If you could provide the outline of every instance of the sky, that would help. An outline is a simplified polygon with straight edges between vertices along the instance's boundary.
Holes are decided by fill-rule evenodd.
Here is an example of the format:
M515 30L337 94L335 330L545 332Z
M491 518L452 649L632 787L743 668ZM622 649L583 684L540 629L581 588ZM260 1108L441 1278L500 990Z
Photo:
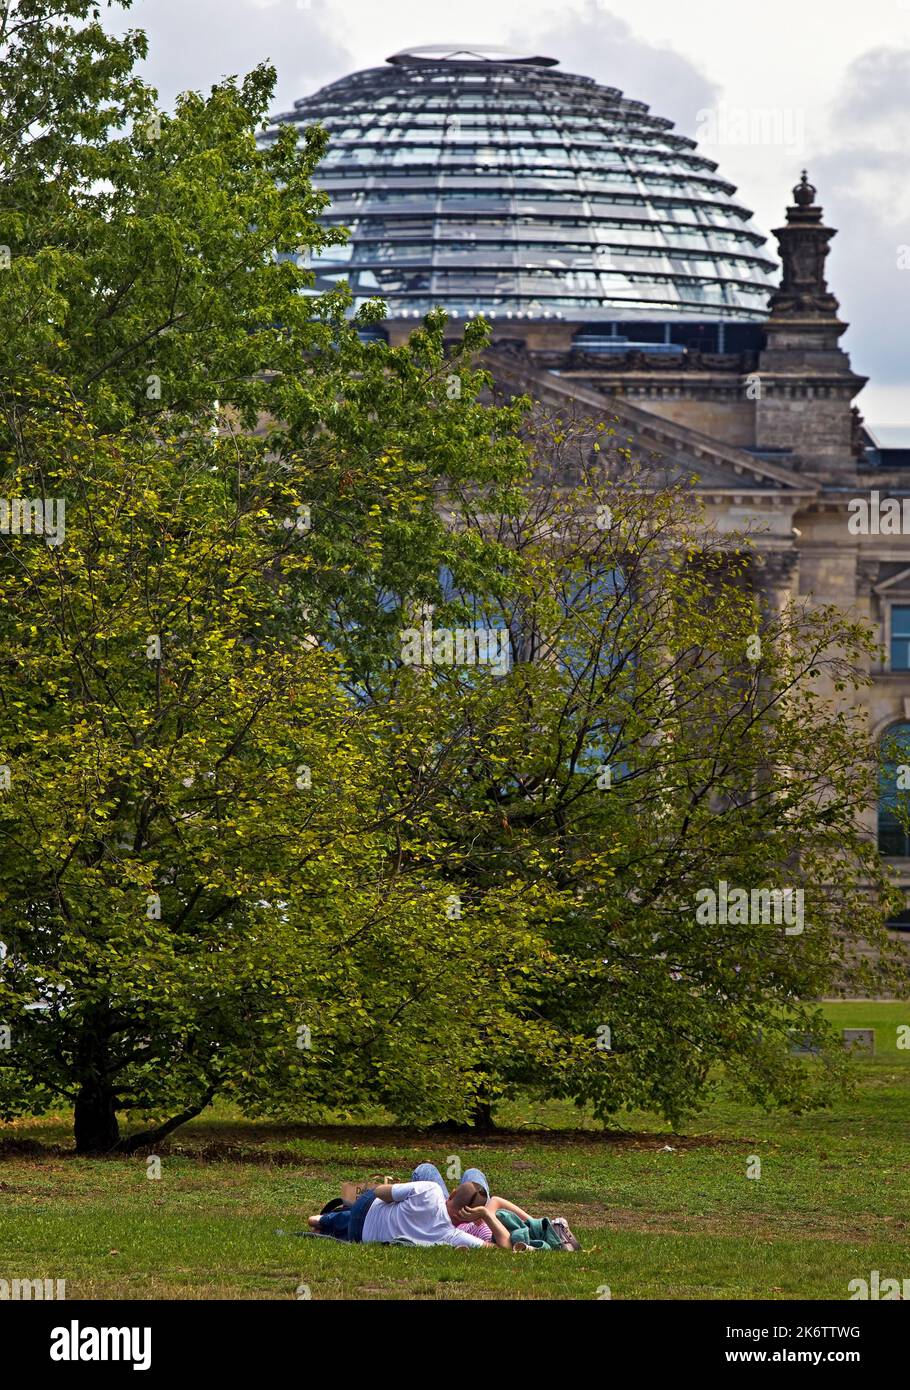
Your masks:
M765 0L759 5L734 5L728 0L465 0L239 0L136 0L129 11L114 10L107 22L111 28L140 27L148 34L150 51L143 75L158 88L164 108L187 87L204 91L223 76L242 73L266 58L277 68L275 112L353 70L379 65L396 50L435 43L504 44L557 58L564 70L584 74L642 101L694 139L733 185L764 234L781 224L801 169L807 166L829 225L838 229L828 262L830 286L850 327L842 340L857 371L871 378L857 401L870 424L910 423L910 0L864 0L860 7L843 0Z

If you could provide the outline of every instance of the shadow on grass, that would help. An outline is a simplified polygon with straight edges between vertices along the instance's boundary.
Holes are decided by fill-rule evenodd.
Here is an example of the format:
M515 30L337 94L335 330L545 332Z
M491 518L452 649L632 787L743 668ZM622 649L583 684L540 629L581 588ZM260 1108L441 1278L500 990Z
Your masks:
M207 1124L196 1122L190 1130L149 1149L135 1150L135 1154L151 1152L208 1162L237 1162L275 1166L300 1167L305 1158L299 1150L280 1146L291 1140L311 1140L333 1143L343 1150L352 1146L420 1148L428 1151L439 1146L440 1132L431 1128L376 1125L323 1125L287 1124L263 1126L232 1122ZM446 1130L447 1136L469 1141L472 1148L497 1149L524 1147L530 1143L542 1147L610 1147L635 1150L683 1150L733 1147L742 1142L732 1137L711 1135L687 1136L677 1134L581 1129L496 1129L485 1133L468 1126ZM22 1157L80 1158L73 1147L58 1143L11 1137L0 1139L0 1159ZM95 1158L121 1159L134 1156L115 1151L108 1155L91 1155Z

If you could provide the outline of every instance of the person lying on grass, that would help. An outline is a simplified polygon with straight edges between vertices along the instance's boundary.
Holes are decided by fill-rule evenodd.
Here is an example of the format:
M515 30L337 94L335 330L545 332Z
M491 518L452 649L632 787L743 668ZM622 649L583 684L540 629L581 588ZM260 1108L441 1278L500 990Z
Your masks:
M484 1222L491 1232L491 1246L513 1250L509 1233L496 1216L493 1204L497 1199L484 1201L485 1191L476 1182L462 1182L447 1199L434 1181L417 1182L381 1184L363 1193L351 1207L309 1217L308 1224L313 1232L343 1240L364 1243L410 1243L418 1245L449 1245L464 1248L488 1248L488 1243L473 1234L457 1228L463 1223Z
M518 1206L504 1198L496 1196L485 1197L482 1189L472 1203L463 1209L460 1215L457 1229L474 1235L486 1243L490 1243L492 1239L492 1229L486 1221L479 1216L479 1209L482 1205L488 1212L495 1216L500 1212L505 1211L511 1212L525 1222L534 1219ZM520 1245L512 1248L525 1248Z
M495 1213L500 1210L509 1210L526 1221L530 1219L529 1215L503 1198L490 1196L490 1185L484 1173L479 1168L468 1168L460 1179L464 1183L473 1183L478 1190L472 1205L466 1210L471 1211L478 1205L486 1205ZM449 1200L450 1192L438 1167L425 1161L418 1164L412 1172L410 1182L433 1181L439 1188L445 1201ZM468 1221L458 1222L458 1228L488 1243L492 1243L492 1234L489 1226L481 1219L476 1220L471 1216Z
M470 1217L477 1206L482 1205L495 1215L509 1214L500 1221L510 1232L512 1249L524 1251L542 1247L555 1248L551 1235L555 1233L559 1248L567 1250L580 1250L580 1243L571 1231L565 1218L536 1219L517 1205L501 1197L490 1196L490 1183L481 1169L469 1168L463 1175L462 1182L472 1182L478 1190L471 1205L463 1210L461 1217ZM434 1181L441 1192L444 1200L448 1200L450 1194L439 1169L431 1163L421 1162L412 1172L411 1181ZM460 1221L457 1225L458 1230L475 1236L487 1243L492 1241L491 1229L481 1218L476 1221Z

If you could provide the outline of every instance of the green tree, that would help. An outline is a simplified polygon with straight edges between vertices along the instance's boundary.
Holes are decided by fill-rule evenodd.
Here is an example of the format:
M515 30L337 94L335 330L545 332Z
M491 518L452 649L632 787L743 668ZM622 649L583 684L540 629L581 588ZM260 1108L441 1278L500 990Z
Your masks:
M0 1113L8 1115L71 1101L78 1149L86 1153L153 1144L222 1094L253 1111L351 1106L381 1097L413 1116L464 1106L448 1046L470 1064L479 1016L514 1031L508 1012L510 970L531 948L514 926L521 907L501 888L466 922L449 910L450 885L425 852L416 865L409 847L427 838L434 779L405 808L394 805L389 786L415 747L416 718L395 730L383 710L359 707L343 689L341 658L308 636L293 617L295 570L307 567L307 537L281 524L297 502L260 439L207 435L174 441L97 432L60 390L47 382L15 419L5 482L13 497L66 498L65 534L4 537L0 585L0 922L0 1013L13 1045L0 1053ZM121 1141L118 1114L156 1121ZM474 989L486 985L479 1012Z
M638 464L605 423L548 418L541 411L534 426L537 463L520 508L503 517L479 516L469 495L456 524L502 535L510 553L496 584L485 589L456 571L431 621L438 626L504 629L509 635L512 669L501 682L479 681L477 669L439 664L421 675L433 685L439 749L457 748L428 842L470 906L504 883L525 903L524 925L543 942L517 977L514 1006L526 1028L522 1052L501 1032L478 1056L477 1094L490 1103L517 1087L590 1104L602 1118L627 1105L658 1109L673 1121L698 1105L721 1077L755 1102L799 1105L823 1098L845 1073L843 1050L817 1003L845 988L873 993L903 979L901 960L881 925L890 885L863 819L875 787L875 752L861 713L842 698L863 683L872 634L837 610L799 603L779 611L762 600L760 548L746 538L712 533L687 478ZM824 1064L810 1067L791 1055L793 1037L815 1039ZM398 673L387 698L400 699Z
M6 329L0 348L0 389L8 398L40 368L65 381L99 432L149 426L173 436L216 427L228 432L261 431L285 473L307 483L297 506L310 509L314 541L307 575L313 622L345 647L363 677L369 669L373 633L389 629L385 592L428 589L461 542L445 526L437 508L451 478L499 496L522 471L523 455L516 433L521 407L491 411L476 400L485 380L471 365L485 338L482 324L469 325L461 342L444 351L444 316L437 314L400 349L360 341L359 330L383 315L378 302L352 316L348 288L317 296L304 256L345 234L321 228L316 217L328 199L312 187L312 172L327 147L325 131L282 129L268 145L259 143L276 75L268 65L214 86L207 97L185 92L172 115L156 110L156 94L131 72L146 43L139 32L118 40L105 33L90 0L9 0L0 29L0 131L0 239L9 249L9 263L0 274L0 308Z
M361 342L357 328L382 312L376 305L352 321L346 292L316 297L298 252L323 244L310 174L325 145L322 132L257 145L274 75L269 68L180 99L172 117L155 111L154 94L131 73L144 38L112 39L82 0L21 0L4 7L0 46L4 97L0 223L10 254L0 279L6 333L0 351L0 444L5 498L67 506L59 546L15 525L0 537L4 646L0 675L3 800L0 1009L15 1045L1 1056L3 1114L72 1099L80 1150L107 1149L119 1142L118 1113L158 1118L144 1138L161 1135L223 1091L252 1108L352 1103L382 1092L413 1113L460 1107L458 1080L437 1045L443 1035L469 1055L475 1032L474 999L452 979L482 948L491 1022L510 990L495 974L516 956L507 893L491 899L479 938L447 913L448 884L430 872L412 873L383 797L388 778L414 742L412 732L361 706L371 673L404 617L393 609L433 588L443 563L485 564L492 547L449 529L439 507L455 481L499 504L523 466L517 406L494 411L476 400L485 379L470 366L484 330L444 348L444 316L434 315L403 349ZM313 1048L296 1047L296 1028L311 1029ZM423 824L410 806L409 836Z

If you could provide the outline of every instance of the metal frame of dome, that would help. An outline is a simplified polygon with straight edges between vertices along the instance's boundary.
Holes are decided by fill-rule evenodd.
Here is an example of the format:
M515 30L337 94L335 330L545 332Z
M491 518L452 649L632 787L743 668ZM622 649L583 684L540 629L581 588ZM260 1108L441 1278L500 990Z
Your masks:
M558 65L558 59L542 56L519 56L511 49L498 45L480 45L456 43L429 45L399 51L385 60L391 64L409 64L444 61L449 62L507 62L515 64L550 67Z
M590 78L554 71L555 60L523 58L490 48L455 44L403 50L384 66L353 73L296 102L293 111L274 117L267 141L282 123L325 125L332 141L315 179L333 200L324 222L350 228L350 241L313 257L317 293L348 279L356 305L374 297L385 299L391 320L418 317L440 304L455 317L552 318L591 325L635 321L759 322L765 318L774 262L761 253L766 240L750 224L751 213L733 200L736 189L717 174L717 164L698 153L694 140L674 133L672 122Z

